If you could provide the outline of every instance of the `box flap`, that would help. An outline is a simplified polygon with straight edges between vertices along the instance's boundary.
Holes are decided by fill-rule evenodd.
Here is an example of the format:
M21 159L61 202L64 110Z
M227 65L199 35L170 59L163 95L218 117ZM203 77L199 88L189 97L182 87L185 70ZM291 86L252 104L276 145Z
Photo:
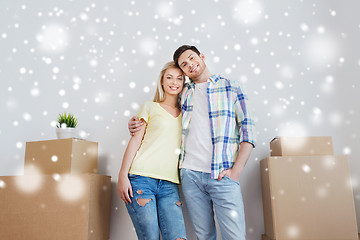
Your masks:
M332 137L328 136L297 136L299 137L293 136L278 136L270 142L270 146L271 156L306 156L329 155L333 155Z

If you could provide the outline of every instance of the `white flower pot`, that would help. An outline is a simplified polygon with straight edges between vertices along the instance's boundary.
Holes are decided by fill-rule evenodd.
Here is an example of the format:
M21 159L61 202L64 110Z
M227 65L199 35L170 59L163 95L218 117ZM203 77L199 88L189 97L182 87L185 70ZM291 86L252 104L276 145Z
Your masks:
M60 139L71 138L75 138L76 136L76 129L74 128L57 128L56 130L57 138Z

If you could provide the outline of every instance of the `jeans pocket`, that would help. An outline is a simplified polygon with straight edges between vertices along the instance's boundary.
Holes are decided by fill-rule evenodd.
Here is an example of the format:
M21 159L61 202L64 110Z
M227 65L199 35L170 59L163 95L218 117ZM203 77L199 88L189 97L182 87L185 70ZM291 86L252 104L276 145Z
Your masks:
M234 180L229 177L230 176L225 175L223 178L229 181L237 184L237 185L241 185L240 184L239 182Z

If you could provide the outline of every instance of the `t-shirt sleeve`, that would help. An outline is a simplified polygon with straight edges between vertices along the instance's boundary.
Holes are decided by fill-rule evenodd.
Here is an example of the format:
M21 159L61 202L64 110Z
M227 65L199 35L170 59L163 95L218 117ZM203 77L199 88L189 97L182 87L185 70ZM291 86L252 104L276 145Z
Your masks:
M137 114L137 116L139 119L139 120L143 119L147 124L149 122L150 114L150 109L151 103L149 102L145 102L140 108Z

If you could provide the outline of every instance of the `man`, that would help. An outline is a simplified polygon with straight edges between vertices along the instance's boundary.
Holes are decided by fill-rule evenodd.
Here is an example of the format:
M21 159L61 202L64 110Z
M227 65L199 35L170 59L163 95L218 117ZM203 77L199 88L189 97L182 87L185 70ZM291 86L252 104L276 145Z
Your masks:
M255 144L255 136L254 124L247 107L247 97L243 92L238 81L229 80L217 75L213 75L205 64L205 57L195 46L183 45L176 50L173 57L175 63L191 81L185 85L181 97L182 119L182 143L179 163L182 187L187 207L198 239L203 240L216 239L216 231L214 217L214 209L220 227L222 240L246 239L246 234L244 210L239 178Z

